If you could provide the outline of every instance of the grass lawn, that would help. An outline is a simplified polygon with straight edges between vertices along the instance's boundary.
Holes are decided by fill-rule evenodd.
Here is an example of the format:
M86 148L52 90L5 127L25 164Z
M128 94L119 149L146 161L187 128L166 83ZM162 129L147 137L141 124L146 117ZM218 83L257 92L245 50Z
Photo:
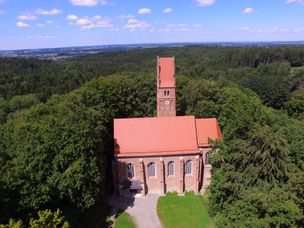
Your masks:
M136 228L136 226L133 220L129 214L125 212L121 212L123 213L120 213L117 217L115 221L115 228Z
M291 70L292 73L297 73L299 71L304 70L304 66L300 66L302 67L292 67Z
M214 228L215 226L213 222L209 216L206 208L203 202L202 196L196 196L187 192L185 196L179 196L173 193L159 198L157 207L157 211L160 219L163 225L167 228L186 228L190 227L196 228L200 227L201 228L205 227L208 228Z

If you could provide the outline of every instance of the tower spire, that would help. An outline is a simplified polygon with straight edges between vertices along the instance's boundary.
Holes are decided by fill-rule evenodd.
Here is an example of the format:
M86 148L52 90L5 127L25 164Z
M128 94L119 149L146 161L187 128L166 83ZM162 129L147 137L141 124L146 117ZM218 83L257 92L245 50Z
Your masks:
M157 57L157 116L159 117L170 116L176 116L176 106L175 83L175 62L174 57Z

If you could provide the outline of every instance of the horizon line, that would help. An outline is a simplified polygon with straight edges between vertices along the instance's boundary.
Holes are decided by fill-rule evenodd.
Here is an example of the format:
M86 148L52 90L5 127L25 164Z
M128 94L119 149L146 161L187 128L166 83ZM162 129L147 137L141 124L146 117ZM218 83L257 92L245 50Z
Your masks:
M228 43L234 44L232 43L239 44L237 43L242 44L240 43L247 44L268 43L287 43L285 44L292 43L303 43L304 46L304 40L271 40L273 41L267 40L269 41L263 40L265 41L261 40L259 41L199 41L171 42L152 42L132 43L119 43L99 44L86 45L72 46L63 46L53 47L33 48L9 49L0 49L0 52L11 51L33 50L43 50L50 49L71 48L79 48L92 47L97 46L95 47L100 47L105 46L103 47L110 46L138 46L159 45L166 45L191 44L230 44Z

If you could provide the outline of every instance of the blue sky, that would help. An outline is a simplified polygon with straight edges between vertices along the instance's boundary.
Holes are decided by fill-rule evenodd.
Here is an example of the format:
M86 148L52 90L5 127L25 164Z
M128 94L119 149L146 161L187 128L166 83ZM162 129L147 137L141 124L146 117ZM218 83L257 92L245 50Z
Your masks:
M304 0L51 0L0 0L0 49L15 49L94 45L163 42L197 42L220 41L285 41L304 40Z

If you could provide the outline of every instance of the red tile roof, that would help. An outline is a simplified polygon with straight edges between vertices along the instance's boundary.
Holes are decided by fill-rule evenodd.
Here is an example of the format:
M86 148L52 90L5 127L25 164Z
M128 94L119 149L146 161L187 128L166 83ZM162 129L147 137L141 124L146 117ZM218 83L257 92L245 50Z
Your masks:
M202 119L196 119L197 139L199 148L200 147L208 147L209 145L208 138L209 140L209 138L213 140L217 139L220 140L222 139L222 134L216 118L206 118Z
M158 70L160 82L159 86L160 88L167 87L175 87L175 72L174 57L162 57L158 58Z
M193 154L199 152L199 145L204 146L208 146L208 137L215 139L221 137L220 131L217 124L216 119L206 119L206 121L195 120L195 116L181 116L177 117L147 118L114 119L114 128L115 152L118 157L143 156L168 155L179 154ZM196 125L199 125L198 130Z

